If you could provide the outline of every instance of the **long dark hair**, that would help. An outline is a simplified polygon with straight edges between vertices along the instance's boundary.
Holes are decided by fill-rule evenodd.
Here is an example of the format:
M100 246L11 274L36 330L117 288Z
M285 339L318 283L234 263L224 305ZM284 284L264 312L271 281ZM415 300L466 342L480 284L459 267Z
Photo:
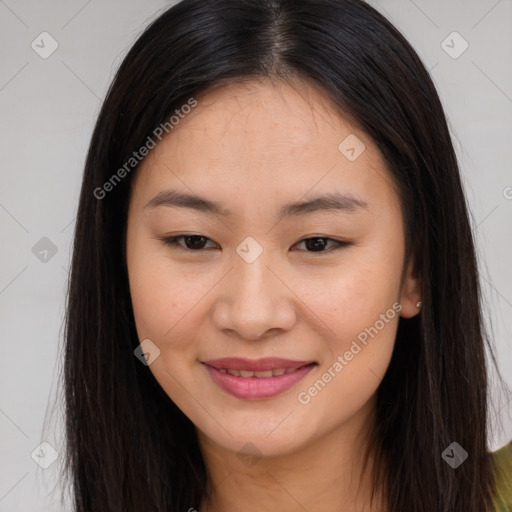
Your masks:
M138 167L125 166L132 156L177 109L234 80L283 79L299 78L320 87L337 111L351 120L372 138L383 155L400 195L406 233L407 255L413 257L421 283L422 313L411 319L400 319L393 356L387 372L378 389L376 420L369 448L375 461L373 489L382 491L391 512L481 512L489 510L494 484L491 459L488 453L486 343L474 242L458 166L441 102L427 70L409 43L382 15L361 0L182 0L151 23L126 55L108 92L93 133L85 167L77 217L65 326L65 356L66 472L72 485L76 511L182 511L200 507L208 478L193 424L165 393L147 368L133 354L140 342L136 334L125 263L125 239L130 183ZM442 452L455 441L470 455L456 470L443 460ZM126 171L119 180L111 178L123 165Z

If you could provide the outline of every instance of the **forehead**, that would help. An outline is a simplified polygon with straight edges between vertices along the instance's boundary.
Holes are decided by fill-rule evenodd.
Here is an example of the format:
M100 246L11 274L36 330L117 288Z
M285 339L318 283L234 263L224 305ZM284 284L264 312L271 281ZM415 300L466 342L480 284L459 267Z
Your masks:
M319 89L304 82L291 82L263 80L255 82L236 82L215 90L199 98L198 106L184 118L167 138L170 142L172 138L176 147L185 140L190 143L197 142L200 153L207 152L210 156L220 154L225 158L235 150L243 148L247 151L265 150L275 157L283 154L284 150L295 152L306 149L313 151L321 147L337 150L341 135L353 133L358 130L343 117L336 114L332 104Z
M289 199L298 199L310 190L321 191L330 190L347 191L355 195L374 194L387 201L393 193L391 181L379 151L369 137L337 113L324 94L318 89L304 83L290 85L285 82L260 81L230 84L198 98L198 105L179 121L178 125L147 156L136 173L134 186L149 188L155 193L177 184L203 196L214 190L222 196L252 194L256 197L277 198L288 192ZM361 145L355 149L365 148L355 160L350 160L339 148L346 149L345 140Z

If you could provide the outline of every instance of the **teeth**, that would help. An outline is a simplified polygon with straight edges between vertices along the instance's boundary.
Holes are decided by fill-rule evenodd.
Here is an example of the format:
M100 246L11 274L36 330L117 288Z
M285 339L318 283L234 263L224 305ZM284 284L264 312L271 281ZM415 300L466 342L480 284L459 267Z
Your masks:
M249 377L266 378L277 376L294 372L298 367L293 368L287 368L289 369L279 368L270 370L262 371L251 371L232 369L219 369L220 372L229 374L235 376L245 378Z

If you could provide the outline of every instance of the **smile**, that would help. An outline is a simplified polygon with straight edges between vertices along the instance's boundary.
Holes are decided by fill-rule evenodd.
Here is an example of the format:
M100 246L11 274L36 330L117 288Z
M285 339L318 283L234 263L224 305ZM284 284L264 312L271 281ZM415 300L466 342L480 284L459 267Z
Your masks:
M216 368L207 364L203 363L211 378L216 385L222 390L237 398L248 400L267 399L278 395L290 389L306 376L318 363L312 363L299 367L281 368L277 368L261 371L240 370L231 368Z
M295 367L293 368L278 368L265 371L252 371L232 369L225 369L223 368L219 369L220 372L229 374L235 376L245 378L251 377L264 378L274 377L279 376L285 374L292 373L300 367Z

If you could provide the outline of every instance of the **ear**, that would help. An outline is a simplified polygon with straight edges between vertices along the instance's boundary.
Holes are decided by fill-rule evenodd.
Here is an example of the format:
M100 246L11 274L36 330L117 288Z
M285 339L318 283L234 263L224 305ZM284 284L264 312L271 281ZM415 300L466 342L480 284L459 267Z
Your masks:
M405 318L410 318L419 313L420 309L417 304L421 301L420 281L414 270L414 262L412 256L408 262L405 274L402 279L402 287L400 297L400 301L402 308L400 315Z

